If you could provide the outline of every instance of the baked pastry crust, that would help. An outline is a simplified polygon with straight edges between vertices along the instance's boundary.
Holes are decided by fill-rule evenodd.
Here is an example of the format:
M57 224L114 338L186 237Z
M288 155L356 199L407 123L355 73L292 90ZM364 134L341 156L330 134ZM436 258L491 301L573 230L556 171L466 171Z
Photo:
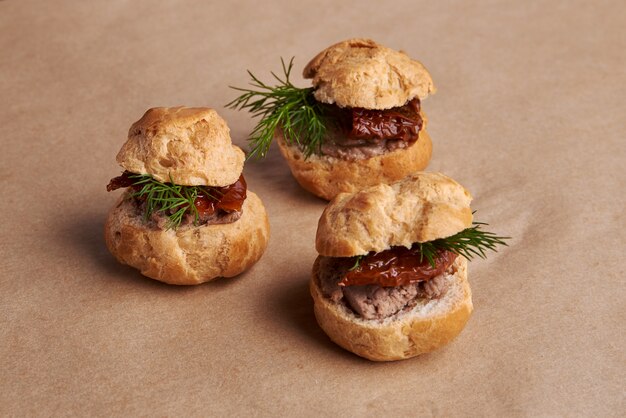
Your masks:
M425 169L430 160L432 152L432 141L425 129L420 131L419 138L411 145L404 149L400 149L370 158L350 161L323 155L313 154L306 159L301 149L296 145L287 144L280 129L276 133L276 138L280 152L286 160L294 177L303 188L319 197L328 200L343 192L353 192L382 182L387 183L399 180L412 173Z
M269 223L266 211L260 199L254 193L249 191L243 205L241 218L232 223L225 224L194 226L182 226L176 229L163 230L149 227L128 198L128 190L110 211L105 226L105 241L112 254L122 263L139 269L143 275L169 284L190 285L206 282L219 277L230 277L235 276L248 269L261 257L267 246L269 235Z
M227 186L236 182L242 172L245 156L242 150L232 144L227 124L214 109L177 107L173 108L160 107L149 109L129 130L128 139L117 155L117 162L128 171L140 174L149 174L159 181L185 185Z
M471 226L473 217L470 207L471 195L465 188L452 179L440 173L420 172L409 175L404 179L392 184L379 184L362 190L353 194L345 193L339 194L328 204L319 220L316 238L316 249L320 255L335 257L348 257L386 250L393 246L403 246L410 248L415 242L424 242L447 237Z
M382 46L369 39L350 39L331 46L321 52L308 63L303 72L304 78L312 78L312 83L315 88L314 96L317 100L324 103L335 104L341 107L360 107L368 109L387 109L404 105L410 100L416 97L424 99L436 90L429 72L421 63L408 57L405 53Z
M310 291L314 301L314 312L319 325L334 342L345 349L370 360L379 361L401 360L430 352L448 343L462 331L473 310L471 291L467 277L467 260L458 256L452 266L453 274L448 277L449 283L448 290L441 298L421 301L407 312L400 312L388 318L380 320L367 320L359 317L342 303L336 303L325 297L320 288L318 273L319 257L315 262L310 283Z

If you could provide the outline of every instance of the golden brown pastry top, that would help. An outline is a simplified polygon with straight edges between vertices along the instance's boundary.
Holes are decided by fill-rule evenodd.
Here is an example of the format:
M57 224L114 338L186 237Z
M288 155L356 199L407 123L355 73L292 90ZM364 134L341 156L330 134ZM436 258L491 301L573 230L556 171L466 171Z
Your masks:
M419 172L393 184L381 184L353 193L340 193L328 204L319 221L316 239L316 248L320 255L335 257L347 257L366 254L371 251L378 252L397 246L411 247L412 243L429 241L453 235L472 225L472 212L470 208L471 196L469 192L454 180L440 173Z
M127 141L122 147L117 156L117 162L125 169L134 173L151 175L159 181L166 182L172 181L180 185L197 185L226 186L236 182L242 172L245 156L242 150L232 144L227 124L214 109L178 107L170 108L159 107L150 109L136 122L130 128Z
M337 105L341 107L360 107L370 109L387 109L404 105L408 101L416 97L423 99L436 90L429 72L420 62L413 60L403 52L390 49L368 39L350 39L331 46L321 52L307 64L303 72L304 78L312 78L313 85L316 89L314 95L318 101Z

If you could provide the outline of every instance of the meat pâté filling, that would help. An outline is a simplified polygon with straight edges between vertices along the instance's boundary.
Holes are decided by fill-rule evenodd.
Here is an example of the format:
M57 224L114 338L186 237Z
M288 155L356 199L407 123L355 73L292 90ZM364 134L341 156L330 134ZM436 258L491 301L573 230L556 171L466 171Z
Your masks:
M423 126L423 119L420 112L421 105L419 98L415 98L402 106L384 110L376 110L360 108L341 108L335 105L326 105L324 109L328 119L334 122L329 126L326 137L321 147L321 154L348 160L364 159L384 154L384 153L406 148L413 144L419 138L419 133Z
M135 208L138 215L143 216L147 225L159 229L164 229L172 227L223 224L235 222L241 217L243 204L246 198L247 186L242 174L235 183L224 187L202 186L176 186L170 183L160 183L152 179L126 171L121 175L112 179L107 186L107 191L111 191L121 188L129 188L128 198ZM148 190L146 183L157 184L157 190ZM159 195L160 192L169 193L173 198L168 198L164 195Z
M445 275L450 274L451 267L457 255L449 251L439 249L432 265L425 257L420 256L419 247L415 245L411 248L396 247L377 253L370 253L359 260L355 257L338 258L334 257L320 257L318 272L320 287L324 296L336 303L342 303L357 315L365 319L383 319L412 308L421 300L439 299L447 292L448 284Z

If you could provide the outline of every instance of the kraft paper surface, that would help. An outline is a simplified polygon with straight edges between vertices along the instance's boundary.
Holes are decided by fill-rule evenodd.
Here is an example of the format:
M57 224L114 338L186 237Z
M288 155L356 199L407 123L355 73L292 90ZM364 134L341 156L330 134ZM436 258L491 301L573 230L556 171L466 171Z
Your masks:
M623 416L626 411L625 299L626 61L626 5L622 2L377 2L54 1L0 0L0 146L1 228L0 255L0 416ZM104 217L121 192L106 193L105 185L122 171L114 159L131 126L150 106L213 106L228 121L234 143L248 150L246 139L256 122L248 113L223 108L238 95L229 86L245 86L249 80L246 70L270 82L270 71L280 71L280 58L294 58L293 84L307 88L311 82L300 77L303 66L323 48L350 37L368 37L420 60L430 70L438 92L422 102L435 150L428 170L444 172L472 191L476 220L489 223L489 230L512 237L509 246L469 264L475 311L460 336L441 350L405 361L375 364L336 347L316 324L308 289L317 221L326 203L300 188L274 145L266 159L247 161L244 172L250 189L261 197L270 215L271 237L266 253L252 269L237 277L191 287L169 286L144 277L137 270L118 264L103 242Z

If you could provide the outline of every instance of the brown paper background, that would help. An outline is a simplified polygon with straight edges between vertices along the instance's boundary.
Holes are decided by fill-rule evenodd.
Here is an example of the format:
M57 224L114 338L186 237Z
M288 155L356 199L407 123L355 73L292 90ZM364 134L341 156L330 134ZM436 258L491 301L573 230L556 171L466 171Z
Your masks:
M626 122L626 7L623 2L390 2L299 2L107 1L93 2L0 0L1 241L0 246L0 415L145 415L438 416L463 415L538 416L622 416L626 412L625 297L624 293ZM149 106L215 106L231 125L233 141L243 147L254 122L248 114L222 109L236 94L226 86L247 84L246 68L268 81L270 70L279 70L279 57L296 57L296 84L306 86L299 73L310 57L332 43L352 36L368 36L423 61L432 74L439 91L423 103L434 144L434 156L429 169L450 174L472 192L478 220L489 222L492 230L514 237L509 247L469 266L476 310L462 335L443 350L407 361L379 364L363 360L335 346L316 325L306 284L316 252L313 244L317 220L325 204L299 188L274 147L267 161L246 164L248 186L262 198L271 217L272 236L266 254L253 269L239 277L193 287L174 287L157 283L116 262L103 245L103 219L119 193L105 193L106 182L121 171L114 160L130 126Z

